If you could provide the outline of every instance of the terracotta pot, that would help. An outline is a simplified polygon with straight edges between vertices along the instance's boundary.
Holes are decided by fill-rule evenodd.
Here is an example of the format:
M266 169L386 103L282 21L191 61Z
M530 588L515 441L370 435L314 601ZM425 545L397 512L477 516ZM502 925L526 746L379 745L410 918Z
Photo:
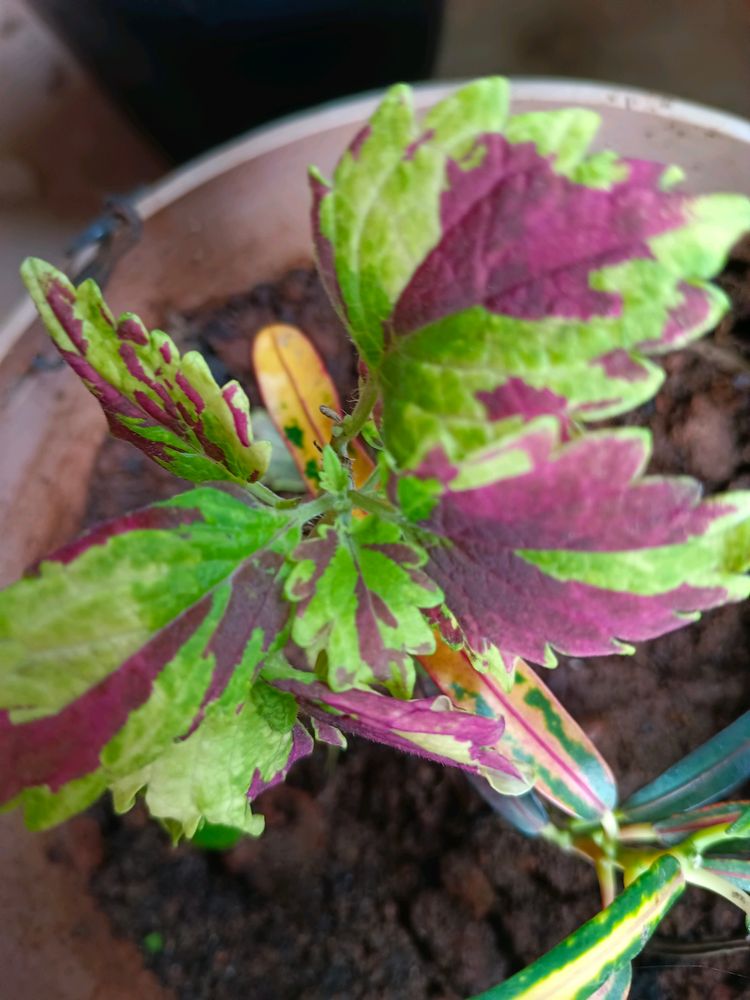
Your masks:
M151 325L159 324L167 309L188 310L277 277L294 265L311 261L306 168L312 162L327 171L376 102L372 96L332 105L252 133L170 175L137 200L137 208L144 221L143 239L117 264L106 291L113 310L134 309ZM28 564L74 533L78 526L87 495L92 464L106 429L98 407L67 368L52 366L54 356L28 302L22 304L0 332L0 536L3 540L2 583L16 578ZM513 108L515 112L578 105L596 108L604 120L596 143L627 154L678 163L686 170L693 191L728 190L750 194L750 123L713 110L638 91L565 81L527 80L514 85ZM13 878L0 875L0 907L5 917L0 961L8 994L19 998L49 995L50 974L67 961L57 980L72 985L52 992L59 997L115 996L111 991L99 992L101 935L91 947L80 947L74 929L83 910L91 924L92 903L84 895L85 875L58 884L65 899L49 902L29 894L26 887L44 882L50 864L44 852L59 834L31 837L23 833L16 817L2 817L0 838L8 847L3 859L14 867ZM429 106L453 87L449 85L419 87L415 98L419 107ZM146 997L141 984L116 995ZM121 955L114 966L126 970L127 962Z

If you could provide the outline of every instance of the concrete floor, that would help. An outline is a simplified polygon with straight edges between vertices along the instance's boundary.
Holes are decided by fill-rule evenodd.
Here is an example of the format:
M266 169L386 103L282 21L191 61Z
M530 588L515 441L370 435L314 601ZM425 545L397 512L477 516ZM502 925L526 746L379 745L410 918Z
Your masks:
M59 260L71 237L99 212L103 199L159 177L165 170L164 160L141 139L22 0L0 0L0 237L0 320L23 293L17 266L28 253Z
M457 78L496 72L514 75L549 75L606 80L645 87L708 103L750 117L750 0L594 0L445 0L445 24L436 69L438 78ZM161 175L167 165L111 104L22 0L0 0L0 317L0 321L22 293L16 267L29 252L59 260L67 243L97 213L107 194L126 192Z

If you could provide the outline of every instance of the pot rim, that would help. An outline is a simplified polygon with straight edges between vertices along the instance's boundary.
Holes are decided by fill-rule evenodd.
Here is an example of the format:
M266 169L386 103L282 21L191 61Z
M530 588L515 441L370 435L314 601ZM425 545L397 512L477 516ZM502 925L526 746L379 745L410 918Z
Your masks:
M244 162L249 155L257 156L325 129L359 121L369 116L384 93L385 87L337 99L275 120L255 128L210 150L176 169L146 189L136 203L146 219L193 188L195 180L208 181ZM750 145L750 120L704 105L640 88L566 78L521 76L508 78L511 86L511 99L544 100L553 95L556 100L574 105L590 104L642 114L650 114L726 134ZM417 110L422 110L471 80L464 78L436 83L422 82L412 85Z
M146 220L193 189L231 170L251 158L262 155L329 128L356 123L368 117L386 89L379 89L344 97L291 114L255 128L209 150L175 169L145 188L133 200L138 213ZM559 102L652 115L726 135L750 146L750 120L704 105L636 87L570 78L510 76L511 99L544 100L552 96ZM32 323L36 314L33 304L24 298L8 315L0 327L0 362L17 339ZM419 111L470 81L465 78L436 82L420 82L412 85L415 106ZM76 268L83 266L94 253L93 249L82 251L72 262Z

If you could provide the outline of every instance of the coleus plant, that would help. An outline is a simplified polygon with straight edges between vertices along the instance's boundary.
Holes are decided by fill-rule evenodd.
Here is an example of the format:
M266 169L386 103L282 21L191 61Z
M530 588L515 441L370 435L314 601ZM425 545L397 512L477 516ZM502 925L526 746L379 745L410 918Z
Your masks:
M687 882L707 886L750 910L750 824L745 803L710 804L749 774L750 716L618 808L613 774L531 665L553 667L558 653L580 656L631 652L633 643L682 627L706 610L750 594L750 492L704 497L695 480L647 475L649 432L601 424L652 398L664 377L657 358L711 330L727 306L711 280L750 221L750 201L735 195L689 196L676 169L590 149L599 121L593 112L577 109L509 116L506 82L496 77L469 84L416 120L407 87L394 87L343 155L330 182L312 170L313 232L320 274L361 358L357 404L346 414L311 345L292 327L271 327L255 340L255 369L267 407L307 487L307 496L278 495L267 484L272 445L255 437L248 399L236 381L219 388L199 354L180 352L167 334L149 330L131 313L115 319L90 280L76 289L58 270L36 259L25 262L23 278L61 354L103 406L111 430L195 488L98 527L51 555L0 597L0 802L21 807L32 829L59 823L110 790L117 810L129 809L139 794L174 838L200 836L210 823L257 835L264 825L250 803L320 741L345 747L347 734L361 735L465 770L518 826L587 856L598 869L605 909L547 957L487 994L494 997L624 997L632 960Z

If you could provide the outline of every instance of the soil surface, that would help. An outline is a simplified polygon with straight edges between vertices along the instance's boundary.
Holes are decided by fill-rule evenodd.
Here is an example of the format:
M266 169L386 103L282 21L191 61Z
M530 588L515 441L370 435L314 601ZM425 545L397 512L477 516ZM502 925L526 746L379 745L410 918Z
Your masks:
M100 824L103 852L90 885L118 932L140 944L145 960L181 1000L282 1000L294 997L357 1000L466 997L501 980L545 952L598 910L598 890L592 870L583 862L507 828L458 773L351 738L349 752L337 755L322 749L294 769L286 785L270 791L257 802L267 821L267 834L224 853L204 853L188 844L173 850L159 828L139 810L117 818L103 804L92 812ZM544 677L592 737L615 771L624 798L750 707L750 604L710 612L696 625L642 646L635 656L566 661ZM667 378L658 398L628 421L650 425L655 437L653 471L692 474L704 480L708 491L750 486L750 243L738 249L722 278L736 308L705 345L666 358ZM347 399L355 385L355 361L313 271L300 271L190 316L169 318L173 333L204 350L218 378L239 377L257 402L250 369L250 345L255 332L271 320L295 323L316 341ZM633 1000L727 1000L750 996L750 951L694 957L683 964L651 946L636 964ZM125 445L111 440L102 449L87 519L92 522L177 491L181 485ZM693 890L682 899L661 929L661 937L686 941L743 938L743 920L736 908Z

